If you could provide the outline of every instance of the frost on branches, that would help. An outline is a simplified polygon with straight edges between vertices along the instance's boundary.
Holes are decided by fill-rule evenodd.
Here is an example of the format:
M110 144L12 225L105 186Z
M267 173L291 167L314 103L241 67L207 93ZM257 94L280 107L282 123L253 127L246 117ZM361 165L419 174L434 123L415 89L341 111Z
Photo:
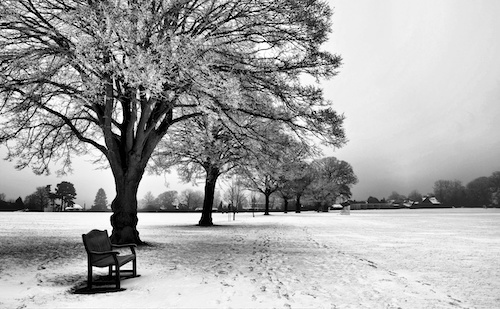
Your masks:
M329 78L335 75L341 58L320 49L330 31L331 10L325 1L212 0L188 1L119 0L109 1L77 0L5 0L0 2L0 142L8 147L9 159L18 158L18 168L32 167L35 173L49 173L49 163L58 162L57 168L62 173L70 170L72 156L90 153L101 157L113 172L116 186L116 196L112 203L112 240L117 243L133 242L141 243L137 229L137 190L152 153L173 125L201 116L240 113L284 123L297 135L312 135L326 143L338 146L344 143L342 117L336 114L325 100L319 87L301 84L301 76L308 75L316 79Z

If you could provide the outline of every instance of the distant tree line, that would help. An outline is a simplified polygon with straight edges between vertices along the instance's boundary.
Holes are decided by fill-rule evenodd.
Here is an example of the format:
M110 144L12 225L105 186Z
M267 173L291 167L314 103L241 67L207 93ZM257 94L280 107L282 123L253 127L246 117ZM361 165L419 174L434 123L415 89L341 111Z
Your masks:
M41 212L46 211L63 211L74 204L74 200L76 196L76 191L73 184L67 181L63 181L57 185L55 191L51 191L51 185L37 187L34 192L26 196L23 201L20 196L16 201L5 201L5 193L0 193L0 210L6 210L10 211L15 210L37 211Z
M55 191L51 191L51 185L37 187L34 192L26 196L23 201L21 197L15 200L6 201L6 196L4 193L0 193L0 211L17 211L21 210L42 212L46 211L53 212L58 212L72 210L85 210L82 208L75 208L76 191L74 186L71 182L63 181L56 185ZM101 187L97 193L93 204L89 210L94 211L105 211L109 210L108 203L105 191Z
M443 205L459 207L486 206L500 207L500 170L492 173L489 177L484 176L476 178L468 183L464 186L460 180L439 180L434 183L433 192L424 196L414 189L408 196L402 195L394 191L385 199L378 200L377 198L370 196L367 201L369 203L384 203L390 201L397 203L401 203L407 200L418 202L425 197L434 197Z
M193 211L203 206L203 201L204 197L202 191L190 189L187 189L180 192L173 190L166 191L160 194L156 197L149 190L140 201L139 199L139 211L153 212L156 211L172 211L176 210L185 211Z
M358 181L350 164L334 157L329 157L313 160L309 162L302 160L288 160L282 153L275 161L270 161L266 164L254 165L248 164L240 166L227 175L225 179L229 181L223 192L215 189L210 205L210 211L216 209L220 211L233 210L254 209L263 210L267 215L270 209L279 209L285 211L294 210L299 213L305 204L308 209L325 210L339 199L346 200L351 197L351 187ZM203 210L207 199L206 191L187 189L181 192L175 191L167 191L156 197L149 191L139 202L139 211L170 211L177 210L184 211Z
M436 198L444 204L455 206L500 206L500 171L496 171L488 177L485 176L479 177L471 181L464 186L459 180L439 180L434 183L434 193Z
M7 201L6 199L6 195L4 193L0 193L0 211L17 211L24 210L25 208L24 204L21 198L22 197L19 197L15 200L11 200Z

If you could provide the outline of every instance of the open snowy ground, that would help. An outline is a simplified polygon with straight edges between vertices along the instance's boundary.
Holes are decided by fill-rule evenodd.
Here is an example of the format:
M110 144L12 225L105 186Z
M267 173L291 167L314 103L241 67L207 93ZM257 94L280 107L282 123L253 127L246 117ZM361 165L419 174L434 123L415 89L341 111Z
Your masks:
M111 230L108 213L0 213L0 308L376 308L500 308L500 209L442 209L438 210L352 211L350 216L341 216L338 212L264 215L236 214L236 221L229 221L227 214L214 214L215 228L195 227L201 214L139 214L140 237L151 245L138 248L138 270L142 277L122 281L125 292L77 296L70 291L76 286L81 286L86 280L86 257L80 235L94 228Z

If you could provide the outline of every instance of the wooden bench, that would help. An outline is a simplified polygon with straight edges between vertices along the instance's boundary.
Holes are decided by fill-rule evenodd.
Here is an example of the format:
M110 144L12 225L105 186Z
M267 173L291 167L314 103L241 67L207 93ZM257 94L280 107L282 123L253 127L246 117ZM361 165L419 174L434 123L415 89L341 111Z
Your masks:
M112 244L109 238L107 230L102 231L95 229L86 234L82 234L83 241L88 258L88 274L87 289L92 289L93 282L92 273L93 267L98 267L102 268L107 267L109 268L108 277L111 279L115 273L114 281L94 282L95 285L109 284L114 282L118 291L120 288L120 279L122 273L130 273L132 274L126 277L137 277L136 262L135 244L128 244L118 245ZM131 254L124 255L120 255L120 252L114 249L125 248L130 247ZM129 262L132 262L132 270L121 270L120 267Z

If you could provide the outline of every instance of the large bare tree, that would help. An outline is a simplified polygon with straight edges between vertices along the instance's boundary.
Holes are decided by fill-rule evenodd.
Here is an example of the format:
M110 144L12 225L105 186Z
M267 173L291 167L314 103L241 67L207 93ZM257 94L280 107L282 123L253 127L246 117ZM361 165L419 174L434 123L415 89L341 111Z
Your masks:
M59 168L63 173L71 168L71 156L92 153L109 165L115 180L116 196L112 202L112 241L118 243L130 242L141 243L137 229L137 190L152 153L172 125L201 115L242 113L290 123L294 131L307 130L325 142L338 141L343 138L341 119L326 103L319 87L300 83L304 74L319 79L334 76L341 60L339 56L320 50L330 31L332 13L326 1L246 0L2 0L0 7L0 143L7 146L9 159L18 158L17 168L31 166L36 173L48 173L50 162L59 162Z

